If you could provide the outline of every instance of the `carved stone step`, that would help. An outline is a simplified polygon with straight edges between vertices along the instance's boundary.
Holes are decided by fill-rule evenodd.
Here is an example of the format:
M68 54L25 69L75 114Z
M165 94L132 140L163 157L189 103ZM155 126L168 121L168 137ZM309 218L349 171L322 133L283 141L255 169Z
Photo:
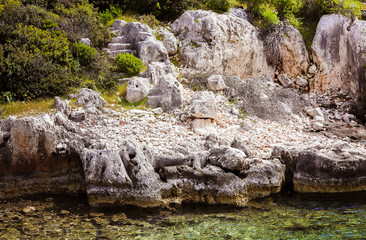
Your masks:
M110 43L108 46L109 50L111 51L124 50L128 50L133 49L133 45L130 43Z

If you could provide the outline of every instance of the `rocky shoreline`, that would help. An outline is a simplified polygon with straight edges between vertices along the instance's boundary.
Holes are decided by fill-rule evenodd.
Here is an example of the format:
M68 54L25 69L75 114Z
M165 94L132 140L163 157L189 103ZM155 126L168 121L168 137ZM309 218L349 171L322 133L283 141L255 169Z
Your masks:
M353 103L361 105L366 92L364 88L365 76L358 74L356 80L348 75L354 70L361 73L366 59L360 52L366 46L358 45L360 49L347 48L347 55L354 60L353 66L347 65L347 77L340 71L344 68L332 63L335 57L321 59L319 52L326 52L337 47L319 44L321 51L316 51L317 41L313 45L313 51L319 54L311 65L301 35L292 27L287 28L289 38L280 42L282 69L268 63L266 59L265 43L257 37L256 29L245 19L245 15L236 10L229 14L220 15L204 11L188 11L172 25L173 33L160 29L159 34L165 35L163 42L157 40L152 29L140 23L124 23L120 21L113 26L119 30L119 34L108 50L112 58L117 51L128 51L137 54L148 66L148 70L137 77L121 80L121 84L128 83L126 99L130 102L138 102L146 98L150 108L138 109L126 109L108 104L98 93L88 89L82 89L65 100L55 97L56 111L42 115L0 120L0 199L4 199L39 194L86 194L90 205L112 207L126 205L146 207L167 206L173 203L187 202L244 206L252 199L268 196L290 186L297 192L348 192L366 191L366 129L358 117L362 111L354 111ZM339 87L336 82L329 82L331 78L327 71L335 72L329 66L336 68L342 80L342 89L315 94L326 86ZM180 53L185 66L177 69L169 62L169 54L176 54L176 45L180 45ZM363 38L351 36L366 36L365 31L357 29L346 34L353 41ZM359 21L350 28L362 26L365 21ZM319 31L331 32L334 30L318 27ZM70 100L75 100L76 108L71 109ZM192 91L195 84L203 91ZM327 18L339 18L336 14Z

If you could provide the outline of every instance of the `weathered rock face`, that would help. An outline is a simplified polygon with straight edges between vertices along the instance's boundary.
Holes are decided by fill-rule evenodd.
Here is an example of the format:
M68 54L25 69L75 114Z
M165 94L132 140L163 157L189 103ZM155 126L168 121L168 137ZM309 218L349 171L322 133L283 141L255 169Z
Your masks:
M83 88L76 94L72 94L68 97L73 98L78 100L74 103L79 106L83 106L85 108L89 108L93 107L98 108L102 108L108 104L101 96L100 93L94 91L90 89L84 88Z
M146 98L149 92L150 86L149 79L145 78L134 77L129 80L127 88L126 99L128 102L133 103L139 102Z
M77 194L84 191L81 165L75 152L71 149L67 152L63 152L59 144L62 133L54 123L54 120L47 115L39 117L31 117L20 119L7 119L2 128L3 135L3 141L0 145L0 198L7 198L23 196L31 194L49 193L50 194L62 193Z
M295 78L295 77L304 73L308 70L309 64L308 55L305 44L302 37L301 33L290 24L286 29L285 33L281 40L279 48L280 50L280 55L282 66L283 71L290 77Z
M319 22L312 46L314 62L318 65L319 71L315 81L312 84L311 89L321 92L329 88L339 88L350 91L354 100L361 100L365 99L366 91L366 84L365 69L366 57L365 53L366 49L366 22L357 20L353 21L349 18L340 15L332 14L323 16Z
M173 55L177 53L178 49L178 41L172 32L164 28L160 29L159 28L158 34L162 36L162 42L167 51L170 55Z
M227 88L227 86L226 86L222 76L220 75L211 75L207 80L207 85L208 89L215 91L218 91L223 90Z
M284 167L277 160L267 161L248 159L243 146L238 138L232 145L237 148L230 147L228 142L224 148L220 139L212 139L213 144L182 143L178 146L154 149L126 137L116 139L110 136L104 139L96 129L106 129L111 116L102 118L100 126L90 129L102 115L86 115L86 120L75 121L65 115L62 110L54 114L17 119L13 118L0 121L0 199L44 193L56 194L73 194L86 193L90 205L98 207L111 207L129 204L145 207L165 206L170 203L192 202L212 204L231 204L244 207L251 198L266 196L279 191L284 179ZM113 122L112 132L119 131L119 120L116 126ZM83 101L84 106L95 107L90 101ZM77 96L84 100L85 95L80 92ZM88 91L88 95L98 95ZM87 120L92 124L87 127ZM219 148L215 142L220 143ZM95 105L100 101L94 101Z
M292 179L293 186L295 191L307 193L311 192L326 193L343 192L366 191L366 151L355 150L349 147L347 143L341 142L336 144L330 149L326 150L323 145L315 145L309 148L294 146L276 146L273 152L272 156L281 160L286 166L286 178Z
M152 62L148 65L148 69L144 72L140 74L140 76L145 78L149 78L151 83L154 85L156 85L157 84L159 79L162 77L167 75L170 74L176 77L175 67L172 63L168 62Z
M203 92L197 92L192 98L191 103L189 107L189 111L190 117L195 118L216 119L217 117L217 111L214 94L210 92L206 91L201 91Z
M162 107L164 111L170 111L177 108L181 108L183 101L183 88L181 84L170 74L163 76L159 79L158 83L155 87L151 89L148 98L148 102L149 106L156 108L157 107Z
M196 11L187 11L178 19L172 24L172 30L179 39L183 39L182 46L180 53L184 64L205 73L224 74L238 76L243 78L265 76L272 76L275 70L267 64L262 41L257 36L258 32L249 22L244 19L232 14L228 14L222 15L206 11L198 10Z
M151 28L144 24L137 22L132 22L124 25L120 27L119 36L113 39L109 45L107 51L112 59L120 53L130 53L136 55L141 58L144 64L148 64L151 62L164 62L168 60L168 53L162 42L158 41L155 37Z

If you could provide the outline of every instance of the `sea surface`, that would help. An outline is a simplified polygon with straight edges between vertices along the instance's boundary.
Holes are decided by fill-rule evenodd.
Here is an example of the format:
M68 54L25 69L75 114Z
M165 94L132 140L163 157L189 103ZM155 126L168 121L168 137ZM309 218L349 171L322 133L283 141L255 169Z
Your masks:
M208 206L193 204L184 204L180 206L171 206L167 209L145 209L129 206L122 209L94 209L89 207L85 197L40 196L26 199L9 200L0 202L0 239L366 239L366 193L350 194L328 194L307 195L291 193L284 193L252 202L246 208L238 208L220 205L216 206Z

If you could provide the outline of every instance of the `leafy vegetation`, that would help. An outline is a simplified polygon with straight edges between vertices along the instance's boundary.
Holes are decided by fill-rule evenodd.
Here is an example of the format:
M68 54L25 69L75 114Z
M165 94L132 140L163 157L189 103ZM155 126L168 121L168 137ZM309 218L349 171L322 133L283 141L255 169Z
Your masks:
M111 41L111 36L108 30L116 17L128 21L139 21L147 24L151 27L155 28L166 23L160 21L173 21L188 9L203 9L224 12L233 6L243 6L247 8L253 23L265 29L272 29L281 22L289 22L301 31L308 48L315 33L316 25L322 14L339 13L352 17L361 15L361 9L366 9L365 5L356 0L201 0L129 0L123 1L101 0L39 0L0 0L0 101L3 103L15 101L27 101L37 99L43 99L57 95L64 95L81 87L87 87L104 91L112 91L117 89L117 80L123 72L131 76L140 73L143 64L133 56L119 56L115 62L107 60L107 56L102 49ZM80 38L89 38L91 42L91 47L80 43ZM173 62L179 63L179 55L172 58Z
M5 2L1 2L0 21L0 96L6 94L7 101L26 100L64 95L74 88L86 85L106 89L115 87L117 78L113 72L113 67L107 60L101 49L110 41L111 37L107 29L102 23L99 15L95 8L86 1L82 0L65 1L61 0L51 1L35 1L31 0L21 1L10 0ZM93 47L87 46L79 42L82 37L91 39Z
M265 27L270 27L277 24L281 21L287 21L297 28L300 28L304 22L313 21L317 21L322 15L332 13L339 13L351 17L357 16L360 17L362 5L359 1L355 0L240 0L240 2L246 4L253 20L260 26Z
M116 57L116 61L118 70L128 75L129 76L134 76L138 74L142 69L143 68L143 64L142 60L136 57L132 54L126 53L127 54L119 53Z

